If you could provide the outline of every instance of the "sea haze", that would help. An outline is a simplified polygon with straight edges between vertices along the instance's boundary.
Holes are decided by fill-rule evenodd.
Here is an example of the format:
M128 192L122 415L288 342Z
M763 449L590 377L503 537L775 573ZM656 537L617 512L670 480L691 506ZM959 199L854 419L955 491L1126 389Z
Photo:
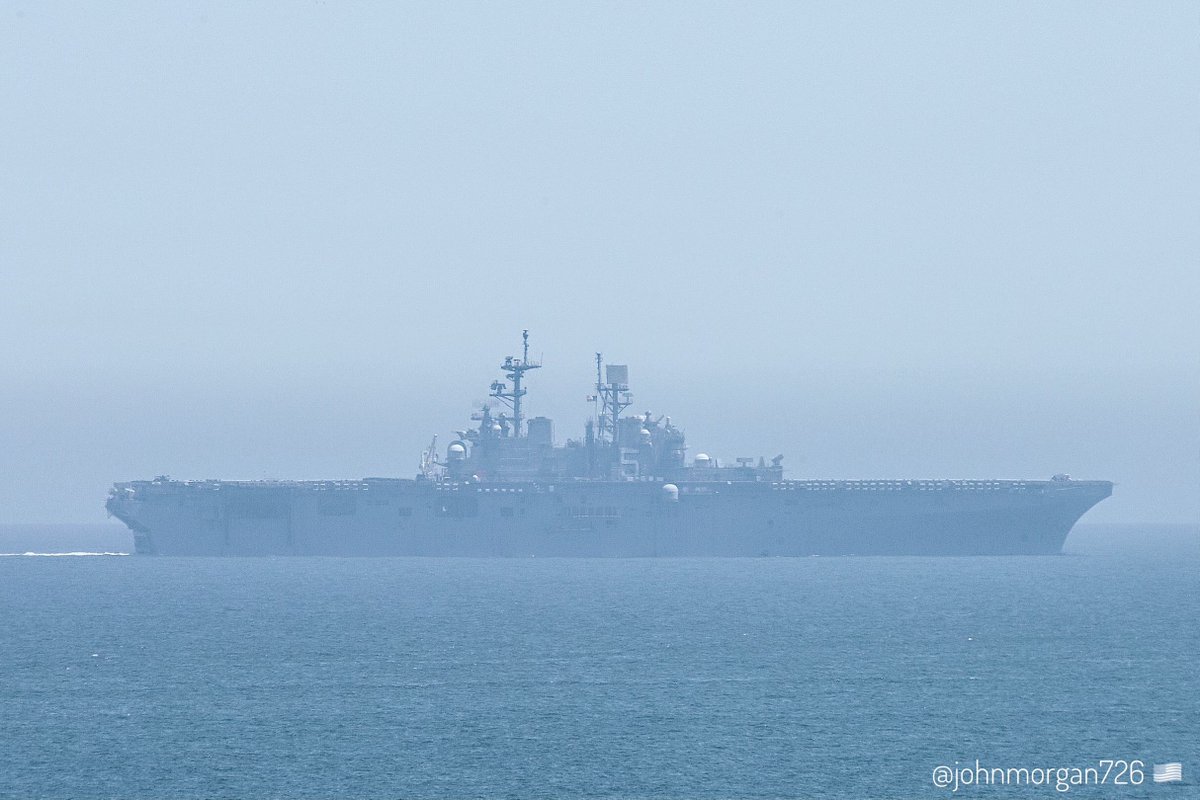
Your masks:
M1195 528L1117 527L1076 530L1061 557L608 560L48 558L0 557L0 604L6 628L0 655L0 797L648 797L951 797L930 784L933 767L957 761L1003 767L1089 767L1105 759L1184 762L1184 786L1074 788L1070 796L1195 797L1200 759L1200 590L1200 535ZM990 786L971 790L972 796L1045 796L1047 789ZM48 552L9 529L3 540L20 552Z

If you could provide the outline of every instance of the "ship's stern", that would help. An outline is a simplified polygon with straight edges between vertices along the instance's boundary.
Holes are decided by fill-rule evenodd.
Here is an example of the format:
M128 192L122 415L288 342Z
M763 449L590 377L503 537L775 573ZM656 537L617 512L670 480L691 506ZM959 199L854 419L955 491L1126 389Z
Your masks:
M110 490L105 506L109 515L116 518L126 525L133 534L135 551L138 554L152 555L156 554L153 537L149 528L140 517L142 503L139 498L136 486L131 483L116 483Z

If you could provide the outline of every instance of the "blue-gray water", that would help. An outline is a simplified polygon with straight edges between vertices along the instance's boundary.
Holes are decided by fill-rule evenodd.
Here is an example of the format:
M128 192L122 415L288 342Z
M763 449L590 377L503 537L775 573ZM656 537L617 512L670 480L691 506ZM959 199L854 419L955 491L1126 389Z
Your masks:
M1144 759L1142 786L1072 787L1067 797L1192 797L1200 788L1200 538L1195 529L1128 527L1076 531L1062 557L615 560L289 559L168 559L125 557L0 557L0 797L493 797L718 798L741 797L952 797L930 783L933 767L958 761L997 767L1090 767L1102 759ZM121 549L118 529L30 529L0 530L0 551ZM962 788L957 796L1040 797L1057 794L1052 786ZM1157 787L1148 778L1154 761L1183 761L1185 784Z

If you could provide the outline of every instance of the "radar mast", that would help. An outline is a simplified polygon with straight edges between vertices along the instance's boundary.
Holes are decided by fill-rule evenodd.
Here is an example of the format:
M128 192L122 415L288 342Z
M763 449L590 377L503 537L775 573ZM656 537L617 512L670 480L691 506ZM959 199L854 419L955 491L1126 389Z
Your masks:
M614 444L618 443L619 432L618 423L621 412L632 404L632 394L629 390L627 365L604 364L604 380L601 376L602 358L601 353L596 353L596 394L591 398L598 406L598 441L610 441Z
M519 359L514 356L507 356L502 364L501 369L512 384L511 391L506 383L494 380L491 387L491 396L501 400L513 410L513 438L523 437L523 415L521 410L522 398L528 391L522 387L525 372L542 367L540 363L529 362L528 329L523 332L523 356Z

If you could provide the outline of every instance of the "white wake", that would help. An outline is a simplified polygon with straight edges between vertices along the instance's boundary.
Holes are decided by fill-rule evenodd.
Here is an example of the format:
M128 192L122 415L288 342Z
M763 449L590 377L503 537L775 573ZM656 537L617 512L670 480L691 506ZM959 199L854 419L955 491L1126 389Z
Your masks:
M124 552L94 552L74 551L72 552L34 552L12 553L0 553L0 557L58 557L81 556L127 556L131 554Z

